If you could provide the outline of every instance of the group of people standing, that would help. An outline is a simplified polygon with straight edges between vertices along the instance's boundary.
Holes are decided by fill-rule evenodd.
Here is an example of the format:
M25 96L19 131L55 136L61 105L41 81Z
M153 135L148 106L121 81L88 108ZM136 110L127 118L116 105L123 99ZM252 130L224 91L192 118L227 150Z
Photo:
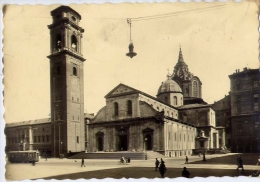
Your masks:
M160 173L162 178L164 178L164 175L167 169L165 163L161 157L161 161L159 161L156 157L155 164L155 171L157 171L157 169L158 169ZM184 167L182 172L182 176L188 178L189 178L190 174L186 167ZM188 159L186 155L186 164L188 164Z
M164 178L164 175L167 169L165 165L165 163L161 157L161 161L159 163L159 161L156 157L155 166L155 170L156 172L158 168L162 178Z

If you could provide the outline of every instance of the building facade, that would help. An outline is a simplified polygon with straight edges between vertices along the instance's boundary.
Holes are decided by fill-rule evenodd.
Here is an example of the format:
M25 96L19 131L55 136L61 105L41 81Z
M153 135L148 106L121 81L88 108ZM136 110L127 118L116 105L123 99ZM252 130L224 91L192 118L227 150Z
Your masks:
M231 146L231 134L232 130L231 121L231 99L230 92L228 95L224 95L226 96L222 99L212 104L212 108L215 110L216 114L216 126L219 127L224 127L225 129L225 134L226 138L225 145L229 150Z
M232 129L231 140L232 138L231 145L231 152L260 152L260 123L259 100L260 88L259 84L260 76L259 69L252 69L244 68L243 71L237 70L234 74L229 75L231 87L231 119Z
M51 120L50 118L44 118L46 119L41 119L19 122L6 124L5 130L6 140L6 152L11 151L37 150L42 154L46 155L51 156L52 152L52 138L53 138L51 130L52 129Z
M101 109L89 124L89 146L88 151L92 152L105 151L109 152L120 151L143 151L150 150L160 152L170 157L192 154L192 150L195 146L194 140L196 136L197 130L195 126L186 122L183 122L178 119L179 117L178 108L163 102L158 99L138 90L123 84L120 84L106 95L106 106Z

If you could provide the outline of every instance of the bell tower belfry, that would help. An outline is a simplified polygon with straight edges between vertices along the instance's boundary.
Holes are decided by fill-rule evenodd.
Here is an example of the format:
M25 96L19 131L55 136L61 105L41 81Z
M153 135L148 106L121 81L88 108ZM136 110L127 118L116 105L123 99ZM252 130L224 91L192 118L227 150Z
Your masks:
M50 79L51 111L52 133L53 138L51 139L53 144L52 149L52 156L57 157L61 154L67 155L69 153L80 152L85 150L84 111L84 88L83 65L84 60L82 53L82 33L85 31L78 25L82 17L74 10L67 6L61 6L50 12L53 20L52 24L47 26L50 30L50 54L48 57L50 60Z

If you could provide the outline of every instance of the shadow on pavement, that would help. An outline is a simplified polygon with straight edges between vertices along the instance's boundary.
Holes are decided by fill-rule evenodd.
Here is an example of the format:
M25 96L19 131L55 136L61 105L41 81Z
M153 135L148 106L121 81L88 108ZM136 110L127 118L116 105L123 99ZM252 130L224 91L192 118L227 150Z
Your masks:
M124 168L121 168L111 169L92 171L69 174L53 176L42 179L54 179L59 180L68 179L72 179L72 180L81 178L86 179L96 178L97 179L112 178L116 179L125 178L134 178L136 179L144 177L147 178L159 178L161 177L159 172L158 171L154 171L154 168L148 167L128 167ZM187 168L191 174L191 178L196 177L207 177L212 176L221 177L228 176L232 177L243 176L248 176L253 173L250 170L242 172L240 171L236 171L236 169L211 169L193 168L191 169ZM181 177L182 168L168 168L165 174L165 177L172 178Z
M217 164L224 165L228 165L228 164L232 165L236 165L237 163L237 158L239 155L241 156L243 161L243 165L256 165L258 161L259 155L260 154L255 153L253 154L243 154L231 155L225 156L209 159L207 159L208 154L207 156L206 154L206 162L203 162L202 159L202 157L200 161L192 162L189 163L191 164L214 164L219 165Z

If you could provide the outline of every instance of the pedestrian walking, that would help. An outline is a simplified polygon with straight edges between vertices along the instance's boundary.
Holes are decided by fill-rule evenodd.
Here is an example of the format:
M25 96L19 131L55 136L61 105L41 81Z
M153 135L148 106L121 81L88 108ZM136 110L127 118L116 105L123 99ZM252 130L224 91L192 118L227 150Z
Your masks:
M158 159L156 157L155 164L155 170L156 172L158 168L160 163Z
M238 172L239 168L242 168L242 172L243 170L244 172L243 163L241 156L238 156L237 159L237 170Z
M188 178L189 178L190 174L190 172L186 169L188 168L184 167L182 172L182 176Z
M84 166L85 168L84 162L84 158L82 158L81 167Z
M185 164L188 164L188 157L186 155Z
M160 167L159 165L159 171L161 175L162 178L164 178L164 175L167 169L166 168L165 163L161 157Z
M201 161L206 162L206 160L205 151L203 154L203 160Z

